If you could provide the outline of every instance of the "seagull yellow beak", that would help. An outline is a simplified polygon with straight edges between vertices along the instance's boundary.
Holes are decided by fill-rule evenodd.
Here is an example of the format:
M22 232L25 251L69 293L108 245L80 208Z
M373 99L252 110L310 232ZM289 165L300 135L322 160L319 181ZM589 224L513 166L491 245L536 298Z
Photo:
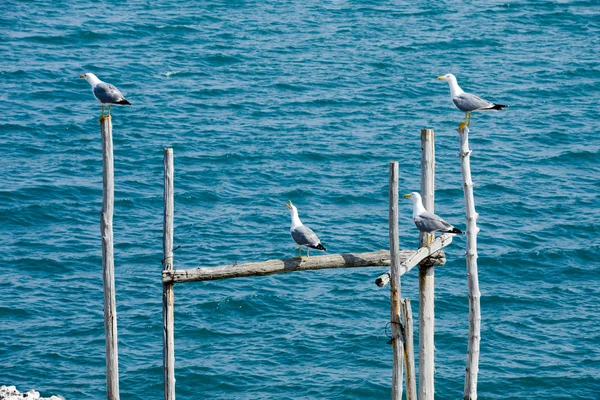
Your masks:
M291 209L292 205L291 199L290 201L289 199L289 203L290 204L286 203L286 207L289 209Z
M84 78L84 75L80 75L79 78Z
M440 80L444 80L447 79L443 76L440 76L436 79Z
M413 196L410 194L404 194L403 197L405 198L409 198Z

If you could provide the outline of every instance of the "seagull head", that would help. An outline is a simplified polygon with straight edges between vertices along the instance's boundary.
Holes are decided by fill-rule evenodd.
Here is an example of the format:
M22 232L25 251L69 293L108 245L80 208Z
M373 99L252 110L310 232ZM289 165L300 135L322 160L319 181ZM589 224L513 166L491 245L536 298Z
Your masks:
M291 212L297 211L296 207L293 205L291 200L288 200L288 203L286 203L286 207L291 210Z
M83 78L84 79L89 83L93 85L94 83L101 81L92 73L88 72L79 76L79 78Z
M419 193L415 192L412 192L408 194L404 194L403 198L409 198L412 200L413 206L413 218L415 218L425 212L426 210L423 205L421 197Z
M422 200L420 194L416 192L410 192L412 193L404 194L403 197L405 198L409 198L412 200L413 204L415 203L422 204Z
M440 76L436 79L440 80L444 80L450 82L456 82L456 77L452 74L445 74L447 75Z

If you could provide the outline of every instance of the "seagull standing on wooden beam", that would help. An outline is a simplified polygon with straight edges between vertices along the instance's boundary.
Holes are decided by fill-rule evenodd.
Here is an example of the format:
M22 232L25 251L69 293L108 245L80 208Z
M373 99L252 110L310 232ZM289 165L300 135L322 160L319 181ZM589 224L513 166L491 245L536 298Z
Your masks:
M290 200L289 203L286 203L286 207L290 210L291 216L291 223L290 232L293 239L299 246L298 249L298 257L301 257L301 250L302 246L306 246L306 256L309 257L309 248L311 248L326 251L326 248L321 244L320 240L314 232L309 228L302 224L301 220L299 218L297 209Z
M430 246L435 236L435 232L459 234L464 234L464 232L454 227L438 216L436 214L428 212L422 204L422 199L419 193L415 192L403 195L404 198L410 198L413 203L413 219L416 226L421 232L431 234L427 237L425 245Z

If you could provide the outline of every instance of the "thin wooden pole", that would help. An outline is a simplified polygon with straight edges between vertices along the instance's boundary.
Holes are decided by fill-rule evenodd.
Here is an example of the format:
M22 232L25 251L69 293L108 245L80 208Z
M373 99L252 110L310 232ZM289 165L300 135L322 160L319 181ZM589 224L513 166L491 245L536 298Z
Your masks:
M389 224L390 258L391 265L390 278L390 317L392 337L393 355L392 390L392 400L402 400L403 353L403 343L402 332L400 322L400 310L401 286L399 268L400 270L399 243L398 212L398 162L390 162L389 208Z
M163 283L163 357L164 379L164 400L175 400L175 382L174 329L174 299L173 282L169 283ZM174 173L173 152L173 148L164 148L164 204L163 249L163 271L173 271L173 242L174 220Z
M119 400L119 395L118 346L117 329L116 297L115 293L114 270L113 229L114 197L114 167L113 156L112 125L111 116L100 118L103 158L103 203L100 218L100 226L102 238L102 254L104 301L104 318L106 345L107 400Z
M434 279L434 264L426 260L420 264L419 273L419 296L420 300L419 313L419 400L433 400L434 396ZM421 163L421 194L426 211L434 213L434 205L435 153L434 133L433 129L421 129L421 148L422 152ZM420 247L424 246L429 234L420 233Z
M401 299L402 317L404 328L404 361L406 384L406 400L417 400L416 379L415 371L414 352L413 325L413 320L411 304L409 298Z
M469 301L469 325L468 348L466 367L466 372L463 399L473 400L477 400L477 385L480 345L480 326L481 322L480 305L480 294L478 278L477 257L477 234L479 231L476 222L478 215L475 210L473 190L473 182L471 177L470 162L470 158L471 150L469 149L468 138L469 128L465 126L464 128L458 130L460 142L460 154L466 212L466 222L467 228L466 232L467 240L466 262L468 279Z

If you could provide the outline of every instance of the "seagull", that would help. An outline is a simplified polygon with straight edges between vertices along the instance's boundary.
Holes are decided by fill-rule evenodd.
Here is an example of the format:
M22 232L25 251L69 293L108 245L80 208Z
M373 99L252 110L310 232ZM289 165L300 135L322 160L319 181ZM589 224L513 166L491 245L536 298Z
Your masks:
M106 83L100 80L92 73L88 72L79 76L86 80L91 85L94 96L102 105L102 114L100 119L104 118L104 106L108 104L108 116L110 116L110 111L113 104L122 105L131 105L131 104L116 87L111 84Z
M413 203L413 219L415 224L419 230L424 233L428 233L434 236L434 232L450 233L457 234L464 234L464 232L454 227L435 214L429 212L424 208L420 194L416 192L413 192L408 194L404 194L403 198L411 198ZM429 240L426 246L430 246L432 237L428 235Z
M436 79L440 80L444 80L449 83L450 91L450 96L453 103L457 108L465 113L465 121L460 124L458 128L462 130L465 126L470 126L471 112L476 111L499 111L508 106L506 105L498 104L482 99L475 95L465 92L458 86L456 78L453 74L447 74Z
M314 232L309 228L303 225L299 218L297 209L290 200L285 206L290 209L291 217L291 223L290 232L293 239L299 246L298 249L298 257L301 257L301 250L302 246L306 246L306 256L309 257L309 248L311 248L326 251L326 248L321 244L320 240Z

